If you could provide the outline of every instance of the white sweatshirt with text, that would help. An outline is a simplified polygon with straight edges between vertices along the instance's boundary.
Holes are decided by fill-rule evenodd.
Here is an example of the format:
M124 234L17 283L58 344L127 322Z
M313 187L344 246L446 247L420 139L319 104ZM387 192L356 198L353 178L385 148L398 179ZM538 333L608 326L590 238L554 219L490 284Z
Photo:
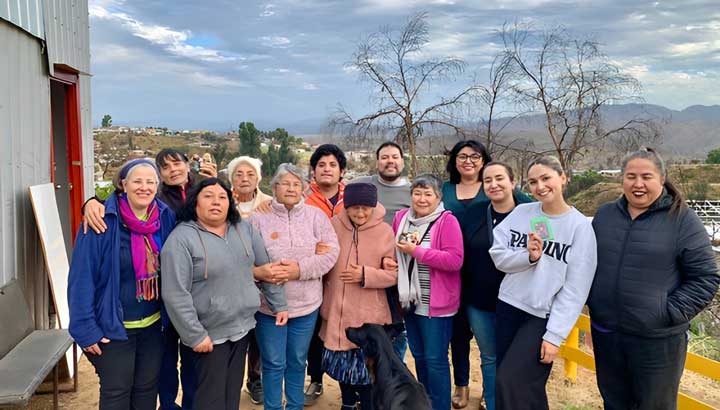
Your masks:
M532 315L542 318L549 318L543 339L557 346L563 342L574 325L587 299L596 269L597 259L596 239L590 220L574 208L559 216L551 216L544 213L539 202L518 205L493 231L494 241L490 254L497 268L506 273L501 285L499 295L500 300ZM546 217L553 235L552 240L543 241L543 254L537 262L531 264L527 249L528 235L531 231L531 221L539 217Z

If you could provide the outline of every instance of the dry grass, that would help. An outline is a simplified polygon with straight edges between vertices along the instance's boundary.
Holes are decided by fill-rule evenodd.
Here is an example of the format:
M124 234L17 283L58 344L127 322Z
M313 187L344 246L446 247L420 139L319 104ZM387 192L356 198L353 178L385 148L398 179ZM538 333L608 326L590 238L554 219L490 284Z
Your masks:
M554 366L547 388L551 410L579 410L602 409L602 402L597 387L594 372L579 367L577 383L568 383L564 378L563 360L558 360ZM98 407L98 380L91 365L84 357L80 363L80 387L78 392L61 394L60 409L93 409ZM687 371L682 379L681 390L720 409L720 383L712 381L705 377ZM471 353L471 400L467 410L474 410L479 407L482 381L479 363L479 352L473 341ZM340 393L337 383L326 377L326 392L311 409L316 410L340 410ZM33 410L48 410L52 408L52 395L39 395L34 397L28 409ZM263 406L250 403L248 394L243 394L240 409L261 410ZM414 370L412 358L408 352L408 366Z

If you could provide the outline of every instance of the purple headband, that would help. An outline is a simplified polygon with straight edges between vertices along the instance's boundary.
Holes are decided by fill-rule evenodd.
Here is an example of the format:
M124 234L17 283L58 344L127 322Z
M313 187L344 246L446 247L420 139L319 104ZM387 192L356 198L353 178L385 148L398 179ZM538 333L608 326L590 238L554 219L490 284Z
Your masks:
M120 171L120 180L125 180L132 169L139 165L148 165L152 167L159 179L160 175L157 167L155 163L149 159L143 158L138 158L129 161L124 165Z

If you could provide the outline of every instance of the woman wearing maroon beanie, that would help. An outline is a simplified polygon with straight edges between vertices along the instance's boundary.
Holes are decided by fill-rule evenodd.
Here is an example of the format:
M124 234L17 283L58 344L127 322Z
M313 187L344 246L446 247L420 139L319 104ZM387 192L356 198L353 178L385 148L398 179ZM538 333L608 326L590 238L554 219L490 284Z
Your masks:
M373 184L357 183L347 185L344 195L345 211L333 218L332 222L340 247L340 255L334 268L326 275L321 316L323 320L319 336L324 341L323 370L340 383L343 409L354 409L359 401L361 409L372 408L371 385L362 350L347 339L345 331L348 327L359 327L366 323L388 324L392 321L385 289L397 283L397 270L382 269L383 258L394 259L394 235L391 227L382 220L387 210L377 202L377 189Z

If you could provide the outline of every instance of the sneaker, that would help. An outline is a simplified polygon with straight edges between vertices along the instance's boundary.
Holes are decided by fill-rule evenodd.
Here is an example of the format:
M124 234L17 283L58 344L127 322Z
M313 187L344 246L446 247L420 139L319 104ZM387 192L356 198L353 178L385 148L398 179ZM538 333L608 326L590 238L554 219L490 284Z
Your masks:
M315 404L319 396L323 395L323 383L313 382L308 385L305 391L304 396L304 406L311 406Z
M264 394L262 381L259 379L252 382L248 381L246 385L246 388L249 394L251 400L253 404L257 405L263 403L264 399Z

